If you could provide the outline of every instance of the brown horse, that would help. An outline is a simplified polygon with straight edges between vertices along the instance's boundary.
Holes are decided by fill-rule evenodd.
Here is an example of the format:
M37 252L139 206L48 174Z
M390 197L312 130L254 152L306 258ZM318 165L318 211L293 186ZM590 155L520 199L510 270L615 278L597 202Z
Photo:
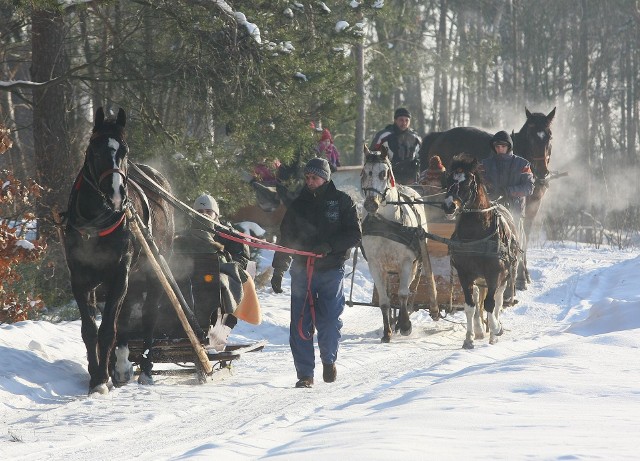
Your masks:
M484 334L481 322L481 311L484 299L484 309L487 313L490 333L490 344L494 344L503 331L499 318L507 285L515 276L519 247L515 225L509 212L504 206L490 203L481 177L478 173L478 160L467 154L460 154L452 160L447 178L447 190L443 208L446 216L450 219L457 219L456 225L450 246L451 263L457 272L465 299L465 312L467 320L467 332L462 348L470 349L474 347L473 340L483 338Z
M529 235L534 220L540 208L542 199L548 189L549 165L551 154L551 141L552 137L551 124L555 116L556 107L547 115L538 112L532 113L525 107L526 120L521 129L512 136L514 143L514 153L528 160L531 165L535 180L535 188L533 194L527 198L524 220L524 227L525 237ZM448 167L455 155L462 153L470 154L479 160L489 157L493 152L490 144L493 134L473 127L457 127L447 131L430 133L424 137L420 153L421 165L427 165L430 158L434 155L439 155L444 165ZM526 249L525 247L524 264L524 271L527 283L531 281L526 267ZM520 285L519 288L526 289L526 285Z
M124 128L127 116L121 108L116 119L105 119L103 108L98 108L91 137L85 156L84 164L73 186L69 201L65 239L65 251L70 274L72 291L79 308L82 322L81 332L87 351L90 393L109 393L111 381L116 385L125 383L131 378L133 370L128 358L128 324L131 305L134 301L127 295L129 283L144 278L148 293L144 301L144 348L150 350L153 342L153 332L159 303L163 292L159 281L154 275L131 231L125 215L128 206L147 223L162 254L169 254L174 231L173 209L155 193L143 190L128 173L128 149ZM96 289L99 285L103 291L105 300L100 327L96 325ZM146 354L141 366L140 383L151 383L151 358ZM167 180L149 166L140 165L141 169L164 188L171 191ZM112 352L116 359L116 365L112 363Z

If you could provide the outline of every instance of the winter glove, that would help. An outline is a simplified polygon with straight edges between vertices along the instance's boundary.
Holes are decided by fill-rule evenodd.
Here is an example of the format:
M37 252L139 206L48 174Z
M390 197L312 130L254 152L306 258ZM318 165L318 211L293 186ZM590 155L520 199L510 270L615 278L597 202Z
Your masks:
M330 253L332 249L330 245L328 243L324 243L314 247L311 251L311 252L317 255L325 256L329 253Z
M277 294L283 293L282 284L283 277L284 273L284 271L280 270L274 270L271 280L271 284L273 291Z

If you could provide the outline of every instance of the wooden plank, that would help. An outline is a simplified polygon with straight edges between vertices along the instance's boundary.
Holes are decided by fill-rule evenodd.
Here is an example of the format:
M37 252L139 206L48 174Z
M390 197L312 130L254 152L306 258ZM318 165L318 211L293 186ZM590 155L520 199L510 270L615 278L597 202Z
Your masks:
M159 339L154 341L152 361L158 363L176 363L193 362L198 359L191 343L188 338L182 338L178 339ZM207 351L208 359L214 361L230 361L238 358L240 354L234 354L234 351L254 345L248 344L226 345L224 353L212 353ZM129 340L129 360L134 363L139 363L144 352L142 339ZM264 349L264 344L259 344L251 351L258 351ZM206 346L202 344L203 349Z
M455 222L428 222L428 231L441 237L450 238L453 233L455 226ZM428 240L427 246L429 251L430 257L443 257L448 255L448 248L446 244L438 242L434 240Z

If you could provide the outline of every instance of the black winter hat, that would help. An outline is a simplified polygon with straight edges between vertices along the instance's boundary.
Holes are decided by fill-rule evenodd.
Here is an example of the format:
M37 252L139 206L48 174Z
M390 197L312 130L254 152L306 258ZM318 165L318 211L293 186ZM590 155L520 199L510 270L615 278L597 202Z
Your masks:
M399 108L395 111L394 116L394 120L402 116L406 117L411 118L411 115L408 109L404 108Z
M304 169L304 173L310 173L329 181L331 174L331 170L329 164L327 160L323 158L312 158L306 165Z
M509 149L507 150L511 151L513 147L513 143L511 138L509 134L505 131L500 131L496 133L495 134L491 140L490 144L493 151L494 150L495 152L494 145L497 143L506 143L509 145Z

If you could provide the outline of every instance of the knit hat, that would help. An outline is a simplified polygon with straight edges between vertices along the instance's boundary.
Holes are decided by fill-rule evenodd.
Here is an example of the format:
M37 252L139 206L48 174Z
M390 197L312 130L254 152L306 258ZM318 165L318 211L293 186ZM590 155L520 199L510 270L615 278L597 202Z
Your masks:
M408 109L404 108L399 108L395 111L394 116L394 120L402 116L406 117L411 118L411 115Z
M219 216L219 207L216 201L211 195L203 194L196 199L194 203L194 208L196 211L211 210L217 215L215 216Z
M331 142L333 142L332 136L329 130L325 128L322 132L322 134L320 140L323 141L328 140Z
M323 158L312 158L306 165L304 169L304 173L310 173L329 181L330 179L331 172L329 164L327 160Z

